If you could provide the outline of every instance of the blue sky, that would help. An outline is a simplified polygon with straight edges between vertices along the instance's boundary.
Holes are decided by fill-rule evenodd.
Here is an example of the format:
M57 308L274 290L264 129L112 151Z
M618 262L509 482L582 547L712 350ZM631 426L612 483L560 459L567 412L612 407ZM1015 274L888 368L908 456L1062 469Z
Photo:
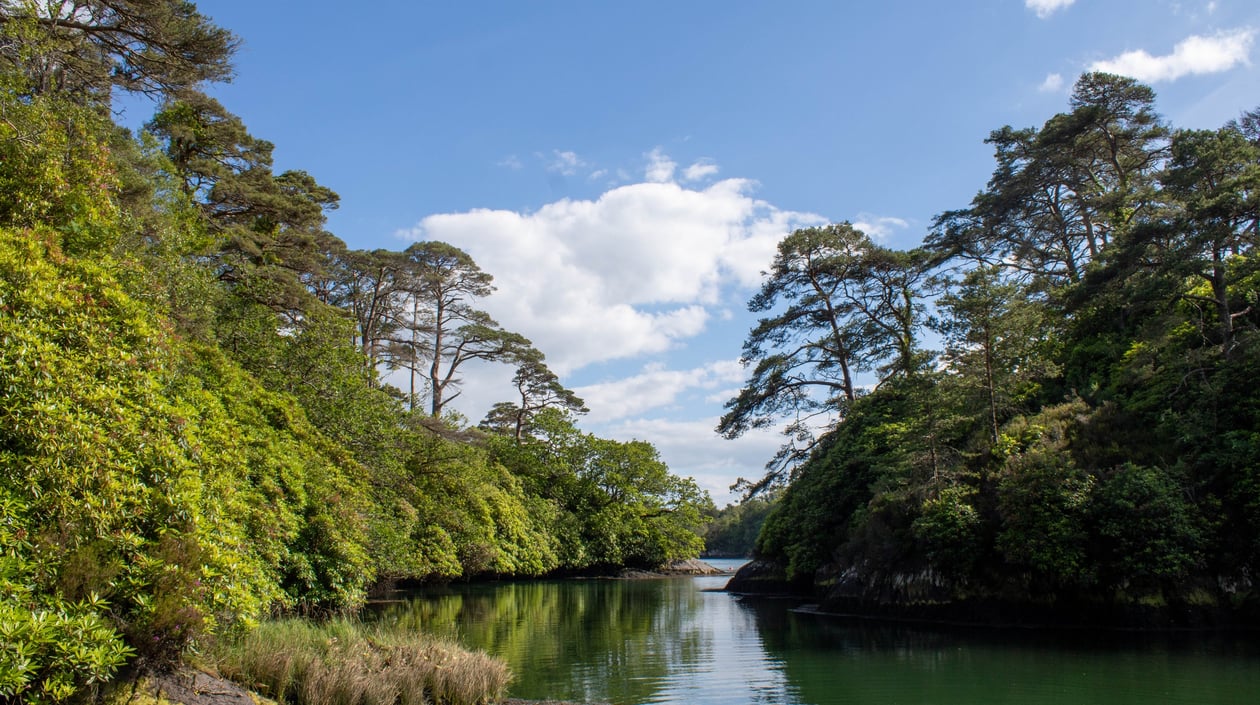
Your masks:
M736 476L756 477L780 441L773 432L728 442L712 433L723 404L743 382L739 347L753 320L743 309L781 236L802 225L851 220L891 246L917 245L935 214L965 206L988 179L993 165L985 135L1002 125L1037 126L1065 107L1072 82L1094 67L1135 76L1156 88L1160 112L1175 126L1213 128L1260 104L1259 4L1252 1L987 0L983 2L565 2L351 3L320 0L201 0L198 9L242 38L235 80L210 90L258 136L273 141L278 169L304 169L342 196L328 228L354 248L404 249L415 238L444 240L464 249L495 278L500 291L482 303L504 326L531 338L593 411L581 425L603 436L651 440L676 473L693 476L722 505ZM508 369L478 370L457 405L475 423L495 401L508 399ZM142 123L149 107L132 104L125 122Z

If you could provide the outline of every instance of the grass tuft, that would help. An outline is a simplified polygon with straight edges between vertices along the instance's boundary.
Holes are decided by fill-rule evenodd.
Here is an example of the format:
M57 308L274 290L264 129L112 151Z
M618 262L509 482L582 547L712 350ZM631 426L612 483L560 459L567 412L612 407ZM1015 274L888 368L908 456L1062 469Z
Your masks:
M216 656L219 673L278 701L295 705L476 705L501 700L512 677L506 665L482 652L471 652L447 640L428 635L343 619L320 623L297 619L284 619L268 622L234 642L221 645Z

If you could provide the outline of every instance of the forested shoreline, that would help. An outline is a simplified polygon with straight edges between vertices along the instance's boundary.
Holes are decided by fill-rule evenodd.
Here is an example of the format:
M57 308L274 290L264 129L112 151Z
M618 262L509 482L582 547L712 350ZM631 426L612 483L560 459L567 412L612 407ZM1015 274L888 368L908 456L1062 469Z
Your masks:
M1260 258L1260 109L1215 130L1176 129L1157 114L1153 90L1126 77L1090 72L1076 83L1068 109L1035 128L1001 127L988 137L997 161L991 179L967 207L940 215L920 248L888 249L848 224L799 230L784 240L751 310L765 314L744 342L743 357L751 372L746 387L729 402L718 431L730 436L787 419L790 439L761 480L743 483L750 494L781 487L780 497L757 540L757 564L734 583L738 589L793 589L812 592L834 609L872 614L989 620L1021 614L1093 624L1148 608L1136 621L1169 625L1256 620L1260 538Z
M653 567L700 553L701 511L712 504L692 481L672 475L649 442L600 439L577 428L584 403L559 380L523 333L505 330L477 306L493 289L492 276L451 243L419 242L400 252L351 250L324 226L339 196L305 171L274 171L272 147L205 91L206 84L229 78L236 37L179 0L0 3L0 584L0 700L52 702L87 696L122 672L165 668L219 640L240 638L271 615L329 615L355 610L373 587L395 582L579 573ZM448 407L474 361L509 365L517 372L503 399L475 428ZM114 123L111 107L120 91L153 97L154 115L137 134Z

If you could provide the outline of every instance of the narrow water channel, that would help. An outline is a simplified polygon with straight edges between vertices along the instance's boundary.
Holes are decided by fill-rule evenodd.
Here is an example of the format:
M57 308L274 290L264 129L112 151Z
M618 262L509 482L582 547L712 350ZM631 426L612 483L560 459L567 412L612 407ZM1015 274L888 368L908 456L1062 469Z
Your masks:
M510 695L530 699L550 698L621 705L678 704L886 705L891 704L975 705L987 703L1089 705L1260 704L1260 634L1208 634L1060 633L915 627L830 618L792 612L792 604L781 600L748 600L720 592L725 576L650 580L571 580L457 585L402 594L401 601L380 607L375 616L410 627L446 634L506 660L517 675Z

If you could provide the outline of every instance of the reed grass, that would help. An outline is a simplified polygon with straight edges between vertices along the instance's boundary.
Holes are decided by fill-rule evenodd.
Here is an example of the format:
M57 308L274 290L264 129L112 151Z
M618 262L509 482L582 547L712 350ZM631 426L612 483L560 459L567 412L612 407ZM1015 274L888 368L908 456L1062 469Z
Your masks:
M214 657L220 674L273 699L294 705L479 705L502 699L512 675L504 663L481 652L471 652L450 641L412 631L362 623L344 618L318 623L301 619L283 619L267 622L243 637L219 646Z

